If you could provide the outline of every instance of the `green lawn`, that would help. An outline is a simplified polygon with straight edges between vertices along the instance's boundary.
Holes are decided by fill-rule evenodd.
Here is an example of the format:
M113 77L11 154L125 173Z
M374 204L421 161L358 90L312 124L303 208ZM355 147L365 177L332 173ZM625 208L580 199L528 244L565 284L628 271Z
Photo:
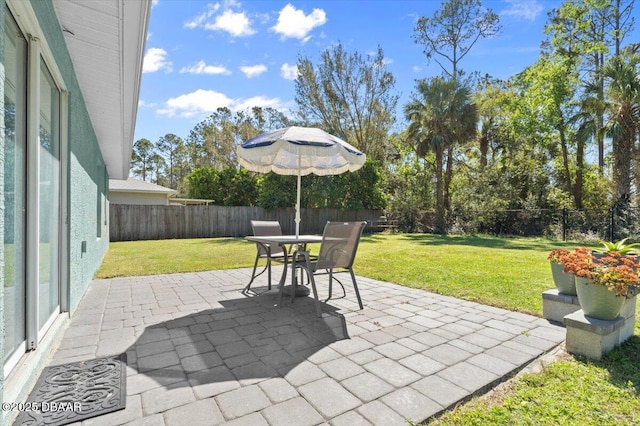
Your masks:
M542 316L541 292L553 287L547 254L553 247L574 247L576 243L561 243L544 239L502 238L483 236L440 236L416 234L378 234L364 236L360 246L355 267L356 274L522 312ZM636 336L598 362L571 356L547 366L541 374L528 374L501 390L473 400L427 423L441 425L550 425L563 424L586 425L640 425L640 321L636 321ZM219 238L213 239L172 240L112 243L96 278L172 273L253 266L256 246L241 239Z
M110 243L108 252L95 278L105 278L161 274L235 268L252 266L255 258L255 244L248 242L243 239L224 238L214 239L187 239L122 242L114 242Z

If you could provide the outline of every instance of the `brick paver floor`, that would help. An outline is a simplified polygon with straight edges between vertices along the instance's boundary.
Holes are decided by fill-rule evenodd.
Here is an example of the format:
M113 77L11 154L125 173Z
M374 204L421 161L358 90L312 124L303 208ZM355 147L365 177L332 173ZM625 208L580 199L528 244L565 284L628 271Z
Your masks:
M484 392L560 344L565 339L565 329L539 318L362 277L357 279L365 307L360 311L347 278L347 298L333 299L323 306L323 319L316 318L312 297L298 298L292 305L287 298L282 308L275 307L276 295L272 292L250 297L240 293L250 276L250 269L96 280L88 288L50 365L128 353L127 409L86 420L81 425L143 424L148 425L274 425L406 425L408 420L418 422L435 415L476 393ZM334 289L334 296L342 295Z

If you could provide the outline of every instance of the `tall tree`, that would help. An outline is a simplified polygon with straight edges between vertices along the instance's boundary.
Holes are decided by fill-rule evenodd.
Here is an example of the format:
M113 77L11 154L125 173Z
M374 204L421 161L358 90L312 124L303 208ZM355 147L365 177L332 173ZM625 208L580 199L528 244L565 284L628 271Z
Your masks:
M640 68L640 55L629 55L628 57L620 56L613 58L605 67L605 76L608 80L609 106L608 104L609 120L606 126L607 134L612 138L613 152L613 172L616 199L629 196L631 192L632 166L632 158L636 153L636 143L640 128Z
M421 17L416 24L413 36L414 42L423 46L423 52L428 59L433 59L441 68L446 76L456 83L464 73L459 66L460 62L480 39L494 36L500 32L499 16L490 9L483 7L480 0L448 0L443 2L440 9L436 11L432 17ZM453 165L455 153L455 144L448 144L445 149L446 163L444 193L445 210L450 210L449 201L449 188L453 173Z
M480 0L449 0L442 3L441 9L435 12L432 17L420 17L415 27L413 38L416 43L424 46L424 53L428 59L433 59L442 69L446 75L455 80L463 73L458 64L469 52L479 39L491 37L499 33L500 29L499 18L491 9L483 8ZM450 67L446 66L442 62L448 62Z
M431 149L435 154L436 196L436 233L447 233L447 207L449 203L449 186L451 179L444 170L445 163L445 149L450 148L457 143L471 138L476 134L477 112L475 107L470 100L470 90L465 86L460 85L454 80L447 80L437 77L428 81L424 80L417 81L417 93L414 97L413 101L405 106L405 116L410 122L407 134L410 142L414 147L418 156L424 157ZM447 166L447 170L452 170L452 166ZM452 160L447 157L447 164Z
M500 80L494 79L487 75L480 80L478 89L473 95L473 103L477 106L480 124L479 139L479 167L480 171L484 170L488 164L490 150L492 158L495 158L496 152L500 146L500 142L499 127L503 119L505 102L512 96L505 82Z
M233 115L230 109L225 107L221 107L204 120L196 125L189 135L187 144L190 146L195 146L200 148L201 155L198 166L212 166L219 170L227 166L233 165L237 164L235 156L235 142L236 138L235 129L235 125L233 121Z
M164 186L167 185L168 180L167 179L162 172L166 167L166 162L163 156L156 152L150 157L151 171L151 179L155 184ZM154 181L153 176L156 176Z
M160 138L156 145L160 154L164 156L168 169L167 178L169 183L169 187L173 189L177 188L179 182L179 178L177 175L178 168L177 167L180 163L180 161L185 154L185 150L184 141L179 137L171 133Z
M141 177L143 181L147 181L147 174L151 172L152 169L151 158L154 153L154 146L152 142L144 138L142 138L134 142L132 153L133 172Z
M283 113L273 108L254 107L249 110L233 112L226 108L219 108L207 118L196 125L191 131L186 143L189 153L190 160L193 169L200 167L207 167L212 166L219 171L228 166L237 166L237 161L235 155L235 145L244 141L262 132L289 126L291 122Z
M549 13L549 21L543 31L551 37L542 44L549 51L553 50L556 54L573 60L583 76L584 96L591 98L584 105L589 108L589 113L594 121L593 126L584 127L583 131L589 128L593 130L592 136L595 140L598 148L598 166L601 174L604 173L605 150L603 129L605 118L605 85L604 66L609 58L619 56L622 42L633 27L634 21L632 13L634 0L570 0L565 2L558 8Z
M549 135L550 149L559 146L561 155L561 180L567 193L571 194L576 208L582 208L582 189L583 185L582 174L584 167L585 140L581 137L576 140L576 153L574 162L573 155L573 135L575 130L572 126L572 118L575 114L576 105L574 97L578 84L577 74L573 59L563 56L555 56L543 54L537 63L525 70L519 78L522 84L523 98L532 112L532 116L542 123L547 124L554 131ZM577 173L572 172L574 165Z
M372 159L383 160L386 151L385 146L390 128L395 120L395 113L398 97L395 91L395 78L387 68L383 51L379 46L375 54L364 56L357 52L350 53L345 50L342 44L337 44L324 51L321 56L321 63L316 67L309 58L299 57L297 65L299 74L295 84L295 101L297 105L297 114L304 124L319 125L328 131L342 137L363 151Z

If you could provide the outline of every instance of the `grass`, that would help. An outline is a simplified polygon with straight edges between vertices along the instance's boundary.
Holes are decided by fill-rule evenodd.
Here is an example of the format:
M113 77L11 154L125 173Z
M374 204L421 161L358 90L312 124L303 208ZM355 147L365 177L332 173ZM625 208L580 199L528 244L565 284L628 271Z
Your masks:
M561 243L544 239L504 238L485 236L442 236L410 234L377 234L364 236L360 246L355 267L357 274L504 308L542 316L541 292L552 287L550 269L546 256L551 249L563 246L572 248L576 243ZM640 425L640 321L636 320L636 335L598 362L579 357L568 356L547 366L538 374L526 374L483 396L476 398L425 423L429 425L550 425L563 424L586 425ZM211 239L148 241L112 243L96 278L172 273L253 266L255 246L241 239L219 238Z
M105 278L190 272L218 269L227 269L252 266L255 258L255 244L248 242L243 239L224 238L214 239L192 239L116 242L110 243L108 252L95 278Z
M358 274L407 286L517 311L542 315L541 292L550 288L550 270L546 257L551 248L558 247L558 243L543 239L508 239L485 236L442 236L415 234L394 235L383 234L366 237L358 254L356 268Z

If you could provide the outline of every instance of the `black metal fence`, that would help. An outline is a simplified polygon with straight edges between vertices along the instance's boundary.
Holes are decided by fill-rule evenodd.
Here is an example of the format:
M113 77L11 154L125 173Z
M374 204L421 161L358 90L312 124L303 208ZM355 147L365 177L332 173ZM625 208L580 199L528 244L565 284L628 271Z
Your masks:
M454 233L481 233L505 236L541 236L561 240L580 240L584 241L603 240L613 241L628 237L636 240L640 239L640 207L632 207L622 204L617 204L609 208L599 209L517 209L486 211L455 211L449 218L449 232ZM416 229L425 232L433 231L434 212L424 212Z

